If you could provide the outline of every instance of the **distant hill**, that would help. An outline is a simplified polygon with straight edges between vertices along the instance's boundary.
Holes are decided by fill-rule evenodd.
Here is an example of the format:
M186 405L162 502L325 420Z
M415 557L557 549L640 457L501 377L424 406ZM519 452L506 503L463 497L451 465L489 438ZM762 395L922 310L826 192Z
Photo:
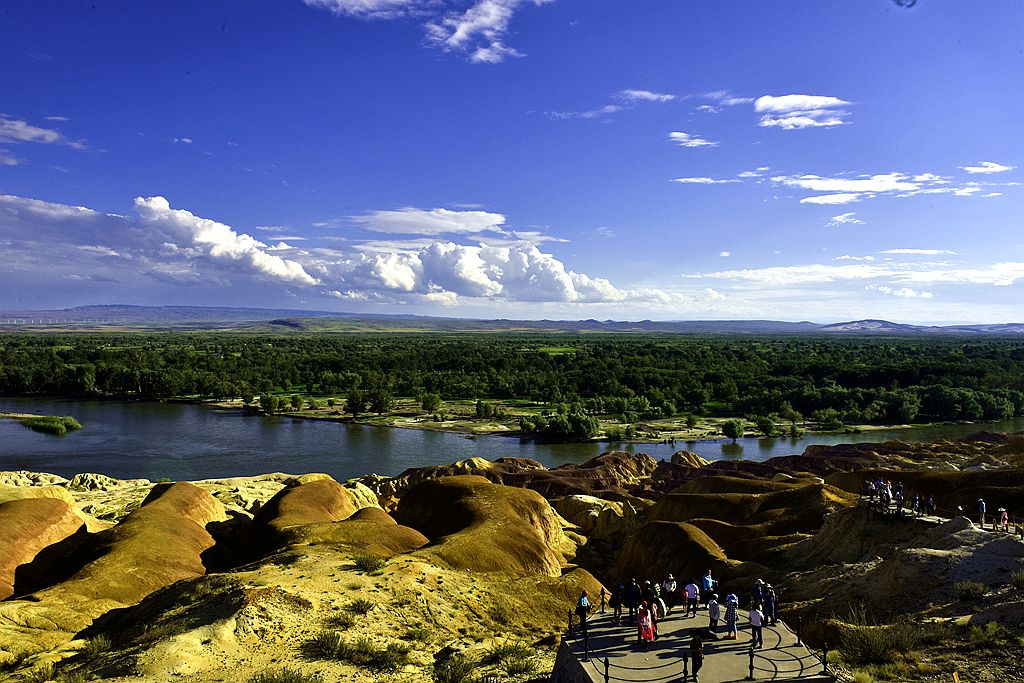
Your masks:
M172 329L181 328L206 329L236 329L257 332L309 332L332 333L375 332L507 332L564 333L631 333L775 335L779 334L922 335L1024 335L1024 323L924 326L872 319L826 324L764 320L622 321L588 319L576 321L450 318L411 315L363 314L322 311L228 307L97 305L54 310L18 310L0 311L0 329L85 329L114 327Z

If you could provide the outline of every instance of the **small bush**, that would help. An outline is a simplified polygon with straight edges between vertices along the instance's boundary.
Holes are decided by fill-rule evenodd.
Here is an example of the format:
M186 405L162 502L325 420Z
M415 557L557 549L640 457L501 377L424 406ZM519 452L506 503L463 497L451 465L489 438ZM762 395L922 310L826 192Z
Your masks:
M346 610L355 614L364 615L371 611L375 605L374 601L364 598L357 598L347 605L345 607Z
M874 683L874 679L871 674L865 671L858 671L852 674L851 683Z
M344 641L340 633L333 631L322 631L302 644L301 649L303 655L310 659L338 659L340 653L345 646Z
M522 643L505 643L492 646L488 651L484 661L494 664L508 675L512 677L534 673L537 669L536 650Z
M491 604L488 609L488 617L497 624L502 625L508 625L513 619L516 613L511 606L506 602L500 599L496 598Z
M982 598L987 591L986 586L980 582L965 580L954 583L954 594L957 600L961 602L971 602Z
M84 683L88 680L86 674L83 672L78 671L76 672L63 672L57 675L55 679L56 683Z
M382 558L370 555L355 555L352 559L357 569L367 573L381 570L386 565L386 561Z
M519 676L531 674L537 670L538 665L535 657L524 655L517 655L504 659L498 664L498 668L505 672L509 676L514 678Z
M477 667L476 662L464 654L457 653L440 661L435 662L432 672L432 679L434 683L468 683Z
M1024 591L1024 570L1016 570L1011 573L1010 578L1011 585L1019 590Z
M27 683L46 683L54 679L55 675L55 667L53 663L48 662L36 665L28 673L23 675L23 680Z
M87 640L85 645L80 652L86 659L93 659L109 651L112 645L108 636L101 634Z
M971 641L975 646L982 647L993 647L1000 644L1007 636L1006 628L993 621L982 626L976 625L971 627L970 636Z
M324 624L329 628L337 630L346 630L355 624L355 617L352 613L346 612L340 612L342 613L335 614L325 619Z
M249 679L248 683L323 683L323 677L318 673L304 673L296 669L291 669L287 667L276 671L265 671L257 673Z
M433 631L425 627L417 626L415 627L408 627L402 639L420 642L429 642Z

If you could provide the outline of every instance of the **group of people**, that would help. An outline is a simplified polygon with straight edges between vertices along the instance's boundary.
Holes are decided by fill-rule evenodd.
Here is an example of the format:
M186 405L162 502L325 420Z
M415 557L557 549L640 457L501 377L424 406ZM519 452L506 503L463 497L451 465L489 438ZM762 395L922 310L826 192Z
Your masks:
M873 480L869 480L865 482L864 488L870 504L874 504L882 514L891 513L902 516L907 502L903 482L897 482L894 486L890 480L880 478ZM933 517L936 509L934 498L931 494L926 497L916 492L913 497L909 499L909 508L912 514L916 516L928 515Z

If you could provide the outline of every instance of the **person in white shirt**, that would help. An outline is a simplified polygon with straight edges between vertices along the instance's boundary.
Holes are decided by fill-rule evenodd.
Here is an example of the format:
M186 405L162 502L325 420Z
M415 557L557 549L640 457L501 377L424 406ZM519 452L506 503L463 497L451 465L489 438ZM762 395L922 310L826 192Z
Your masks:
M752 647L763 647L762 627L764 618L760 603L753 603L748 614L751 631L751 643Z
M712 594L708 603L709 617L709 625L708 630L713 638L717 638L717 631L720 614L720 607L717 594Z
M699 598L699 588L696 583L690 582L685 586L685 590L687 603L687 610L686 617L691 614L696 615Z
M677 589L677 584L672 574L668 574L661 587L662 591L662 597L666 605L668 612L675 606L676 593Z

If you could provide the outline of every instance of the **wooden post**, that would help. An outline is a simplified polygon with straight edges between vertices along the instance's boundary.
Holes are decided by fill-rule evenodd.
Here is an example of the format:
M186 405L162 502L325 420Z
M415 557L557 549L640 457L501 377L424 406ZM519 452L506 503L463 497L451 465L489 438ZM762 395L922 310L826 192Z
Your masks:
M754 659L755 653L753 645L752 645L748 652L749 660L749 672L746 680L754 680Z
M606 657L604 660L604 682L609 683L610 678L609 673L609 659Z

